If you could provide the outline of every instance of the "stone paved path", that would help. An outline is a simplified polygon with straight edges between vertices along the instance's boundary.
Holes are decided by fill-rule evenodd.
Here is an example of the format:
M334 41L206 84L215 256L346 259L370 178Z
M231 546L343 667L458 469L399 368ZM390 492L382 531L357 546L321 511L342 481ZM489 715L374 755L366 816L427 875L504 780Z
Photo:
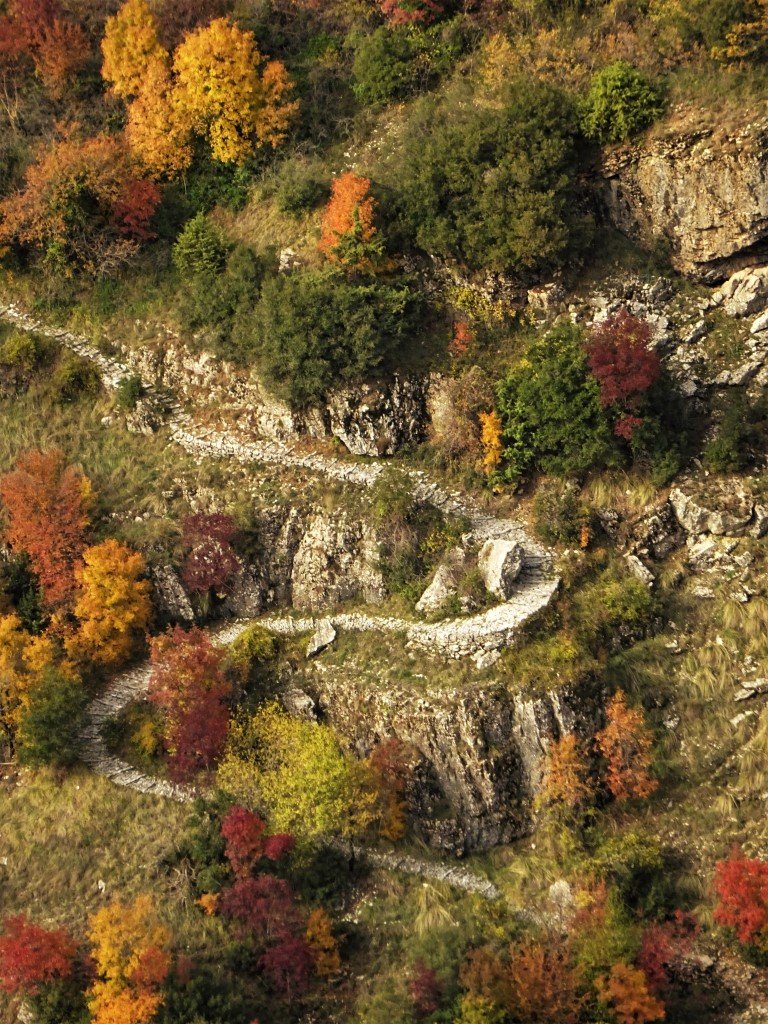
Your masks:
M405 471L411 479L415 499L434 505L445 514L467 518L476 541L501 538L518 542L526 553L517 588L509 600L477 615L434 623L422 623L356 612L305 618L275 616L259 619L261 625L277 634L290 635L314 632L320 623L329 620L336 629L401 633L412 645L454 657L481 656L505 647L528 619L548 604L559 586L545 549L528 536L520 523L513 520L501 520L475 507L459 492L447 492L419 470ZM151 385L145 385L145 393L162 409L172 440L192 455L202 458L231 459L244 464L272 464L307 470L341 482L371 487L383 471L382 464L363 464L314 452L305 452L287 442L241 436L236 433L203 427L177 405L163 406ZM192 800L195 791L145 774L109 753L102 733L106 722L146 692L151 671L147 663L114 678L102 695L90 704L88 723L82 734L82 760L117 785L181 801ZM105 387L115 390L124 378L135 374L129 367L104 354L87 339L42 323L12 305L0 306L0 316L18 328L48 336L98 366ZM389 854L360 849L360 854L382 867L443 881L491 899L500 895L492 883L462 868L421 861L406 855ZM249 623L235 621L217 634L219 643L230 643Z

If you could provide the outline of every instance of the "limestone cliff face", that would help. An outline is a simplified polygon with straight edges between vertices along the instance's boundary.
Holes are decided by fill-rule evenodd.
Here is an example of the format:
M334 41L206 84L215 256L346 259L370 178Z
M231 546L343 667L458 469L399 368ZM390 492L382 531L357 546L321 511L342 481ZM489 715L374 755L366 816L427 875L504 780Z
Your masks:
M377 743L394 735L417 751L417 776L421 781L417 802L420 813L414 827L431 844L458 854L485 849L531 832L534 824L532 801L540 786L543 757L551 740L570 730L587 735L599 722L600 695L584 691L575 693L563 690L532 698L516 695L503 683L459 689L392 687L374 688L319 671L307 684L320 717L333 726L362 757Z
M420 442L426 433L428 378L397 375L386 381L339 388L333 392L323 406L298 412L270 394L254 375L208 353L193 354L174 336L125 352L124 357L146 382L170 389L180 397L194 402L202 400L219 410L231 420L263 437L278 440L291 440L303 435L316 438L335 437L353 454L377 457L393 455L404 446Z
M639 145L610 150L602 159L603 193L610 219L618 229L649 246L663 240L671 247L674 265L683 273L714 283L744 265L760 261L768 248L768 119L745 123L736 128L710 123L692 124L681 117L667 125L662 133Z

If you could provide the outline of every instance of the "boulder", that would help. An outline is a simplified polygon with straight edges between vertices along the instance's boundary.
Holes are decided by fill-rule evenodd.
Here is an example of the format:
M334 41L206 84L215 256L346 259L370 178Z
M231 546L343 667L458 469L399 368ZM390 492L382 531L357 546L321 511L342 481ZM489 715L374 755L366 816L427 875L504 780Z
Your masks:
M522 569L524 554L522 547L517 542L501 539L491 539L485 542L478 555L478 567L488 592L503 600L507 600L512 595L514 584Z
M443 560L437 569L431 581L415 605L416 611L427 614L437 611L445 605L457 592L458 579L466 561L466 554L463 549L456 547L447 552Z
M713 295L713 299L718 305L722 302L723 307L728 314L734 317L743 318L765 310L768 300L768 266L743 269L730 276Z
M327 648L335 641L337 634L336 630L330 619L324 619L318 625L307 646L306 655L309 658L317 655Z
M698 489L685 491L678 487L672 490L669 499L679 521L689 535L696 536L707 534L732 537L745 536L748 532L754 516L755 502L753 497L739 480L734 480L729 483L710 483L706 491Z

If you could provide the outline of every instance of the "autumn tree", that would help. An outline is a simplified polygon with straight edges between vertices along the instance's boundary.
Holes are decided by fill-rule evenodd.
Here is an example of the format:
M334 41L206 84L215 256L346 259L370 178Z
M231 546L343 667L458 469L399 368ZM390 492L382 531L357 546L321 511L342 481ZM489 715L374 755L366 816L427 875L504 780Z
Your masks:
M177 101L171 72L164 63L156 61L149 65L139 84L137 96L129 105L125 133L126 141L132 155L153 179L174 179L184 172L192 163L192 126Z
M606 783L611 794L618 800L647 797L657 789L658 782L651 776L653 737L646 724L642 709L628 707L623 691L618 690L606 707L606 726L596 734L596 746L606 762Z
M443 988L434 969L425 964L423 960L418 960L414 966L408 982L408 992L413 1006L414 1014L417 1020L423 1019L433 1014L440 1008L443 992Z
M6 538L15 551L27 553L42 587L45 604L50 608L58 608L69 600L75 585L74 572L85 546L85 531L89 521L89 510L92 494L90 482L79 469L66 463L63 454L57 450L27 452L18 459L15 469L0 478L0 493L8 519Z
M241 806L235 805L227 813L222 820L221 833L226 842L225 853L236 877L245 877L252 873L261 860L276 862L282 859L293 848L294 842L293 837L288 834L267 835L265 822L257 815Z
M178 626L151 640L152 675L149 688L149 699L163 709L165 720L165 745L168 752L171 773L177 781L189 781L198 771L210 769L220 755L227 735L228 711L225 701L232 690L222 671L224 652L213 647L207 634L195 627L187 632Z
M22 721L29 708L33 691L45 673L52 669L56 659L56 651L53 641L47 636L33 636L23 629L20 618L14 614L0 617L0 727L5 736L5 744L10 754L15 751L17 734Z
M393 737L379 743L368 756L366 763L372 774L379 805L376 816L378 831L384 837L392 841L402 839L406 831L407 807L406 794L411 775L406 762L406 746L400 739Z
M314 960L312 952L305 938L300 935L286 935L262 954L258 962L259 967L274 989L287 999L303 994L309 988L314 967Z
M593 796L593 788L590 777L588 761L574 733L566 733L558 740L552 742L545 758L542 798L546 804L559 804L571 810L587 804Z
M236 526L230 515L217 513L211 514L197 513L185 518L183 525L183 543L187 551L182 570L182 578L188 590L194 594L206 594L212 591L219 596L223 596L232 578L241 565L232 547L232 541L236 534Z
M68 978L73 971L77 947L75 940L64 929L48 930L28 920L25 914L5 918L0 935L0 987L9 994L30 997L36 995L42 987L54 981Z
M391 26L415 24L429 24L444 14L448 5L444 0L377 0L382 13Z
M483 453L482 460L482 468L487 476L491 476L499 467L501 463L504 449L502 439L502 431L503 425L498 412L492 410L488 412L480 412L479 417L481 432L480 439Z
M79 623L78 632L68 643L69 653L88 659L94 664L109 668L121 665L135 653L150 623L152 612L149 581L144 579L146 568L143 556L112 538L84 551L82 567L75 570L80 589L74 611Z
M691 914L677 910L668 921L654 922L647 926L643 933L640 950L636 959L636 964L645 974L649 990L656 995L662 995L668 987L670 979L670 970L680 963L682 958L689 953L700 931L699 924Z
M224 163L241 163L260 146L276 146L284 137L298 105L288 99L292 84L283 64L274 60L265 64L251 32L240 28L223 17L190 33L176 50L173 61L176 102L197 133L208 139L214 159Z
M587 350L591 372L599 384L601 405L610 409L615 419L614 432L629 441L644 421L641 415L644 397L661 374L661 362L658 353L650 349L651 330L647 322L622 309L593 328Z
M234 922L239 935L252 938L262 945L277 941L286 934L293 934L303 921L293 890L287 880L263 873L254 877L238 878L233 885L220 893L217 902L217 911L223 917Z
M371 268L382 256L381 240L374 222L375 212L375 202L370 193L371 181L350 171L337 176L331 183L331 196L323 214L321 237L317 247L330 259L353 269Z
M663 1003L649 992L646 978L642 970L618 962L612 967L609 975L599 978L595 984L601 1000L609 1006L618 1024L649 1024L654 1021L662 1020L665 1016L665 1008Z
M319 906L309 914L305 935L306 942L313 955L315 973L318 977L325 978L338 974L341 968L341 961L338 942L333 933L331 920L327 912Z
M241 717L232 723L226 751L218 772L218 781L221 788L246 806L265 806L270 827L296 836L298 842L306 843L328 835L355 836L367 830L376 818L377 794L370 771L343 751L336 736L328 726L292 718L276 705L266 705L254 715Z
M714 915L717 922L727 928L732 929L738 941L744 946L768 952L768 861L743 856L738 850L734 850L728 859L720 861L716 864L713 886L717 899Z
M54 98L60 98L66 87L86 61L89 53L88 37L79 25L66 18L59 0L10 0L7 15L0 17L0 60L4 53L13 60L25 55L31 60L37 75L47 92Z
M96 978L89 991L89 1004L94 1024L150 1024L164 1000L161 989L170 969L171 963L169 952L170 936L166 928L156 921L151 897L142 894L129 904L114 902L96 912L90 919L89 937L93 946Z
M142 84L150 70L158 66L166 72L170 62L169 54L159 41L157 20L146 0L127 0L118 12L107 20L101 46L103 55L102 76L109 83L114 94L124 99L134 99L142 92Z
M38 250L52 268L68 274L80 270L97 275L103 275L126 263L138 252L140 233L135 220L130 232L126 232L124 209L127 189L135 187L136 173L127 149L120 139L104 135L82 140L71 134L48 145L26 171L24 188L0 200L0 246L13 244ZM145 209L152 213L155 207L147 205Z

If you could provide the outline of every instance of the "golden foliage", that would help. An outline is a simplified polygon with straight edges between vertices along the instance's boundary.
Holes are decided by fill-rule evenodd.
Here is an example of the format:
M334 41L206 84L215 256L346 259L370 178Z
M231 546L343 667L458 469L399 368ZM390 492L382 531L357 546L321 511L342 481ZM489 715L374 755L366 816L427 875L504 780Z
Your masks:
M85 657L97 664L110 667L123 663L132 655L148 626L151 618L150 583L142 577L146 568L142 556L113 539L109 539L86 550L83 556L84 566L76 573L82 589L75 606L75 614L79 621L78 633L67 642L67 651L75 657Z
M312 951L315 961L315 971L318 977L329 977L338 973L341 967L341 961L337 941L332 934L332 924L329 916L323 908L317 908L311 912L308 919L305 937L308 945Z
M208 138L214 159L226 163L242 163L260 145L276 145L283 139L298 104L287 99L292 84L282 64L271 61L260 75L262 60L252 33L220 18L188 35L175 52L173 64L176 77L176 99L180 112L189 119L195 131Z
M129 106L125 132L128 146L133 155L153 178L175 178L189 167L192 161L191 126L176 101L170 71L165 65L155 61L148 67L139 87L136 98Z
M103 62L102 75L116 95L126 99L134 98L140 94L147 75L156 68L167 68L170 57L159 41L157 21L146 0L127 0L118 12L107 20L102 45Z
M598 979L596 985L600 998L610 1005L618 1024L647 1024L654 1021L662 1020L665 1016L665 1005L649 993L646 977L642 970L618 962L611 969L610 975Z
M576 735L569 732L550 745L545 762L543 789L543 798L546 803L562 804L569 808L574 809L587 803L593 795L593 789L589 776L589 767L587 759L580 748Z
M482 468L486 475L490 476L500 465L503 454L503 447L501 438L502 428L501 419L497 411L493 410L489 412L480 412L479 417L481 428L481 443L483 451Z

